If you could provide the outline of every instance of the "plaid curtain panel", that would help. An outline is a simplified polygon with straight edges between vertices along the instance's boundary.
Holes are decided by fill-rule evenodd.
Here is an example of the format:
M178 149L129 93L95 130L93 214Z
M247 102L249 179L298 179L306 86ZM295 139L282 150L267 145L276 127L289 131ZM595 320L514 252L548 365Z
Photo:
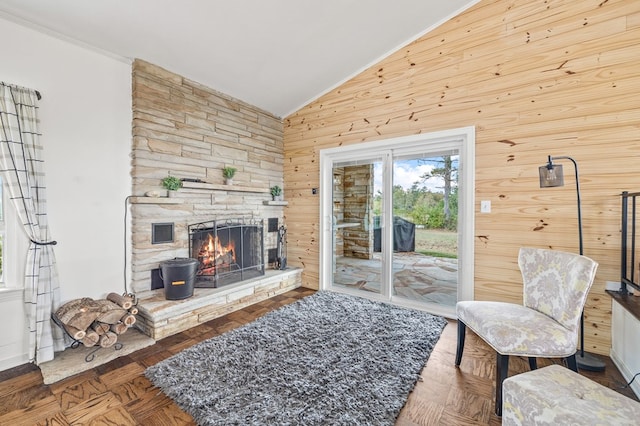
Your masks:
M45 181L37 113L38 109L37 104L38 96L34 90L0 83L0 166L3 177L7 183L10 196L26 233L31 241L27 255L24 285L24 300L29 326L29 359L37 364L53 359L55 351L64 350L64 339L62 330L51 321L51 314L59 305L59 288L55 256L47 222Z

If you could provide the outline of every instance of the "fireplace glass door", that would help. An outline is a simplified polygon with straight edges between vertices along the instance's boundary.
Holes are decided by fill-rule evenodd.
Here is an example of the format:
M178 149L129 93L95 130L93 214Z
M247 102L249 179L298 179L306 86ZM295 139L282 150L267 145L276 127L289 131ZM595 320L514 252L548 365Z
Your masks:
M237 220L211 221L189 225L190 243L190 253L191 257L198 260L198 267L195 279L195 287L219 287L263 275L265 270L264 265L263 236L263 221L247 221L239 219Z

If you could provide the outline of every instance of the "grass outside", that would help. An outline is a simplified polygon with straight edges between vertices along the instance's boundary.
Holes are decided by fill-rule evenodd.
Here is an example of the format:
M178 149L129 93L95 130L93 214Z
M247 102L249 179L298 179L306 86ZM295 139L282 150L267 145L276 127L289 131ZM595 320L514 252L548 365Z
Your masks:
M458 236L457 232L441 230L425 229L421 229L415 228L415 251L425 255L438 257L457 258L457 246Z

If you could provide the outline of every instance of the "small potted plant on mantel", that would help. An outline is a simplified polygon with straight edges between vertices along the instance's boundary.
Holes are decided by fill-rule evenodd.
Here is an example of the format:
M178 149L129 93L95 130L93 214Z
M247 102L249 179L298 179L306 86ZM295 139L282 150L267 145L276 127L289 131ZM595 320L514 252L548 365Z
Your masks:
M181 188L183 184L181 180L174 176L170 175L162 179L162 185L168 192L168 197L174 197L176 191Z
M227 166L223 168L222 173L225 180L225 184L230 185L234 184L233 183L233 178L237 170L236 168L229 166Z
M272 196L272 200L275 201L282 201L282 189L279 185L275 185L270 188L270 192Z

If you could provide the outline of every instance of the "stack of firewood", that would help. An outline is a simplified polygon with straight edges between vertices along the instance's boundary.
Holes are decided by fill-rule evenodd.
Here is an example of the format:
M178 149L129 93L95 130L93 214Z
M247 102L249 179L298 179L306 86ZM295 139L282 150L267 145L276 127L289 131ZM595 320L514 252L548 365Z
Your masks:
M118 341L118 336L126 332L136 321L138 310L134 305L133 297L123 296L111 292L106 299L96 300L88 298L75 299L65 304L58 309L55 314L59 322L69 335L75 340L81 342L87 347L98 345L105 348L113 345Z

